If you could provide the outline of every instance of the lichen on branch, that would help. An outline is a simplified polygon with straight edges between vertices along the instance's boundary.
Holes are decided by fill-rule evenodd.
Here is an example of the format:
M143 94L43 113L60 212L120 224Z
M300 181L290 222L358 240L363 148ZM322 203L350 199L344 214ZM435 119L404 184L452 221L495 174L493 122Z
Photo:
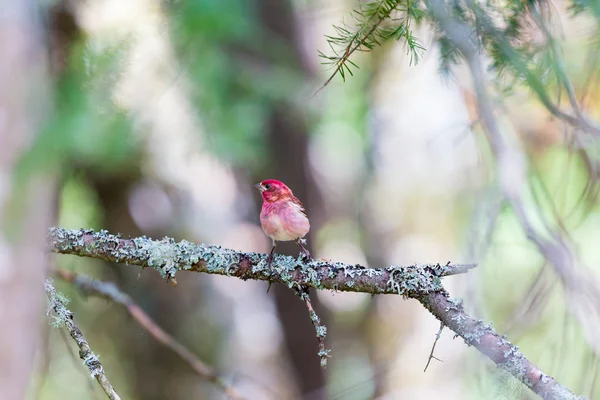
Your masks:
M48 317L49 315L51 325L58 327L65 327L79 348L79 355L84 364L90 372L92 378L96 379L108 398L112 400L120 400L120 398L106 376L104 369L96 354L92 350L82 333L74 321L73 313L65 306L67 302L66 297L56 290L50 279L45 279L45 289L48 296L49 304Z
M442 289L440 277L467 272L476 264L430 264L403 266L391 266L384 268L367 268L357 264L353 265L319 259L305 261L300 257L296 258L282 255L275 255L270 269L267 265L267 255L253 252L245 253L212 245L196 244L185 240L177 242L170 238L155 240L145 237L126 239L103 230L98 232L90 230L70 230L59 228L50 228L48 235L48 245L52 252L98 258L112 262L117 262L154 268L164 279L173 279L178 271L194 271L238 277L242 279L269 280L285 284L290 288L297 284L322 289L380 294L399 294L406 297L438 291Z

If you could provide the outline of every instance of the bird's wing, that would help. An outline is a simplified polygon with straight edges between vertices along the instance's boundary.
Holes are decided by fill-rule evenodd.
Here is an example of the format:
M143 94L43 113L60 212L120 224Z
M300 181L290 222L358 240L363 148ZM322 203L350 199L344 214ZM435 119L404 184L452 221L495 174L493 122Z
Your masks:
M294 196L292 196L291 202L298 211L305 217L307 217L306 212L302 204L299 199Z

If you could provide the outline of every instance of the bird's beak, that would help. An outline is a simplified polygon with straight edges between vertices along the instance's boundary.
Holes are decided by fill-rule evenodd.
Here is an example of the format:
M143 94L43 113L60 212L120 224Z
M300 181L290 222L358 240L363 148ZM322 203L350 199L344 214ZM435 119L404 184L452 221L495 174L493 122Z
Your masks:
M261 183L257 183L259 184L255 184L254 187L255 188L261 192L261 194L264 190L264 188Z

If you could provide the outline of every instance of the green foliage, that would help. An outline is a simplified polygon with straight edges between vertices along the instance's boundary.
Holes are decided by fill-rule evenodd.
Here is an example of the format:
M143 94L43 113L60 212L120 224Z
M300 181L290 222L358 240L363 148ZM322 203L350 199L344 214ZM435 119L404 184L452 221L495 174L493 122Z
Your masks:
M545 105L550 104L551 94L565 84L561 69L562 60L554 33L550 31L553 9L547 3L532 1L476 2L470 0L463 2L454 1L446 4L450 18L468 27L471 31L470 39L475 46L489 56L500 90L507 93L519 83L529 87ZM403 0L378 0L360 4L359 8L351 13L354 25L344 24L334 27L336 35L326 37L332 54L319 53L326 63L335 67L334 75L339 74L345 80L347 74L353 75L352 67L359 68L350 58L355 51L370 51L391 39L404 42L410 57L410 63L417 62L424 49L412 33L412 27L426 20L436 28L436 43L440 49L440 71L445 74L450 74L453 66L461 61L461 53L454 43L447 38L427 2ZM574 13L590 13L600 20L600 6L598 1L584 0L575 0L571 7ZM596 40L595 30L590 39Z
M131 162L131 157L137 150L137 145L133 139L129 116L113 102L113 87L119 77L127 47L125 44L100 50L85 41L77 44L70 54L68 69L59 77L54 89L50 118L29 152L24 155L19 166L18 175L22 180L34 172L76 163L107 170L122 168L123 163Z
M303 79L291 44L265 30L264 25L257 14L255 2L240 0L210 1L197 0L185 0L173 5L169 9L173 41L180 56L181 67L194 84L195 90L191 90L191 97L200 111L209 150L231 165L242 166L247 169L261 168L267 158L266 126L274 105L293 101L292 95L298 92Z
M87 183L82 175L74 175L65 179L61 192L61 196L58 215L60 216L59 225L68 228L86 227L87 228L101 228L103 217L97 194Z
M456 47L452 43L447 37L441 37L437 40L440 47L440 72L446 76L451 74L451 70L454 65L458 64L460 57L460 53Z
M335 34L326 38L331 50L331 55L319 51L319 55L325 60L324 64L334 67L334 75L339 73L344 81L347 73L353 75L352 67L359 68L350 58L356 51L370 51L379 46L384 42L389 40L404 41L409 55L411 64L419 61L424 48L413 34L411 23L418 24L425 17L425 12L419 1L403 0L379 0L359 4L359 8L355 10L350 14L355 23L351 26L345 23L334 26Z
M588 12L591 12L596 19L600 19L600 1L596 0L574 0L569 9L575 14L580 14Z

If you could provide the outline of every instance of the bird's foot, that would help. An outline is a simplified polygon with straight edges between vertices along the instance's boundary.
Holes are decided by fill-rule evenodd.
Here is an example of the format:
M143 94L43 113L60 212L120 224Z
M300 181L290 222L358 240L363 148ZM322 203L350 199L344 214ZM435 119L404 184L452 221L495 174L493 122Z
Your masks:
M301 254L304 261L308 261L312 259L312 257L310 253L305 249L304 248Z
M312 257L310 253L306 248L305 246L307 242L306 239L302 238L299 238L297 241L298 245L301 247L304 260L305 261L312 259Z
M267 290L267 294L268 293L270 289L273 282L272 282L271 278L273 270L272 267L273 254L272 252L268 255L267 260L267 267L269 271L269 282Z

